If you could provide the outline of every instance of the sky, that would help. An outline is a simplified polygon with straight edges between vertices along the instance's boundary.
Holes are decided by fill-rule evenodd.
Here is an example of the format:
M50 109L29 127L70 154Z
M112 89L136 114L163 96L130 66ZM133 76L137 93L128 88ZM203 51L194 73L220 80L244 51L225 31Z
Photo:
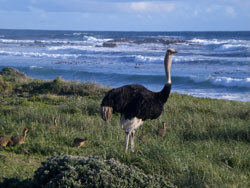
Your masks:
M91 31L95 30L100 31L250 31L250 0L154 0L65 0L0 0L0 29L33 29L56 30L86 30Z

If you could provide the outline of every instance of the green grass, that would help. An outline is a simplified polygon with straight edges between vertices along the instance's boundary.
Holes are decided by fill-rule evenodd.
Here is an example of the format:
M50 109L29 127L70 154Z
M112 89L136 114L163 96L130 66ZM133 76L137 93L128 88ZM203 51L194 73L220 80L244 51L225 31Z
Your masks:
M165 105L165 110L158 119L146 121L136 132L135 147L135 153L124 153L124 133L119 124L119 114L115 114L110 122L104 122L99 115L99 106L104 95L108 89L92 83L82 83L66 82L58 78L53 81L41 81L28 78L24 75L15 73L21 77L10 78L14 74L8 69L7 74L4 70L0 74L0 135L5 134L10 136L20 134L26 126L30 129L25 144L13 147L0 148L0 182L5 178L12 178L16 177L21 180L33 177L34 171L39 167L41 162L54 154L79 155L79 156L98 155L108 159L113 158L127 165L134 165L141 169L147 174L158 174L167 177L171 182L180 187L250 187L250 103L202 98L198 98L172 93ZM71 147L75 137L86 137L90 138L82 148ZM165 138L157 137L156 132L162 121L166 122L167 128L167 134ZM48 126L53 125L53 119L56 114L59 118L57 131L50 130ZM146 135L148 140L142 141L138 138L142 135Z

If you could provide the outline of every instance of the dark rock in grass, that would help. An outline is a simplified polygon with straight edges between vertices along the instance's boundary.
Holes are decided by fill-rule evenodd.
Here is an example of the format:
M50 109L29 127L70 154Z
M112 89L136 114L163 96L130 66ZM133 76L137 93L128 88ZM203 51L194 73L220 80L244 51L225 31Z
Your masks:
M127 166L114 159L104 160L98 157L94 157L90 156L86 157L70 156L58 156L56 157L52 157L45 162L43 162L41 167L35 172L34 178L34 182L39 185L43 187L70 187L99 188L97 187L108 188L130 187L134 187L138 188L140 187L147 188L145 187L160 188L170 188L175 187L162 176L156 175L147 175L141 170L136 167L132 166Z

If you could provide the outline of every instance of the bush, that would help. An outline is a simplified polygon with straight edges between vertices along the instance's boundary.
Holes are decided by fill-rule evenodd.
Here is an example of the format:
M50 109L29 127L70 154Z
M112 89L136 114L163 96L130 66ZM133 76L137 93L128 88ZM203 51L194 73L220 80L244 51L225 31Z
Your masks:
M0 72L0 75L2 75L4 81L17 82L25 82L31 79L28 77L23 73L14 68L8 67L6 67L2 69L2 72Z
M0 93L3 92L4 92L8 89L9 85L8 83L3 80L1 74L0 77Z
M153 176L144 174L142 170L141 170L136 167L123 165L118 161L114 159L104 160L97 157L87 156L89 157L65 156L55 156L48 159L47 162L43 162L41 167L35 172L34 178L34 182L39 185L43 187L74 187L95 188L100 187L104 188L121 187L134 187L132 188L141 187L150 187L155 188L160 187L168 188L175 187L162 176L156 175Z
M38 186L32 183L34 182L30 179L28 179L21 181L17 178L4 178L4 180L1 184L0 182L0 187L3 188L33 188Z
M0 72L0 92L4 92L7 90L11 90L11 92L22 94L25 92L31 94L48 94L65 95L88 96L93 96L91 95L97 96L101 95L108 90L107 88L103 88L102 86L95 83L79 83L63 81L61 77L57 77L55 80L49 81L44 81L32 79L23 73L14 68L8 67L4 68Z

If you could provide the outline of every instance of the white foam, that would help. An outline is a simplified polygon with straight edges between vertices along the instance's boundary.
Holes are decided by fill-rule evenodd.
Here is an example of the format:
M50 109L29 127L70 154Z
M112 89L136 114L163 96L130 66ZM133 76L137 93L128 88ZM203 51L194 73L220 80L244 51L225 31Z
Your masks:
M212 59L211 57L207 57L199 55L195 55L197 56L176 56L173 58L173 62L191 62L198 61L196 62L200 61L204 61L207 60L207 61Z
M207 61L217 59L222 59L220 58L209 57L198 55L196 56L174 56L172 60L172 61L177 63L182 62L192 62ZM164 56L154 57L150 56L136 55L135 57L135 61L138 62L155 63L163 63L164 59ZM224 61L227 58L223 58Z
M30 69L42 69L43 67L32 65L34 66L30 66Z
M219 77L217 78L213 78L212 77L211 82L216 85L221 85L229 87L245 87L250 88L250 78L237 78L223 77Z
M54 44L58 45L65 44L70 45L74 44L75 45L84 44L84 41L74 41L58 40L22 40L6 39L0 39L0 43L5 43L12 44L10 43L19 44Z
M222 77L216 77L212 76L204 77L194 76L190 78L194 81L194 82L199 83L208 81L214 85L229 87L241 87L250 88L250 77L244 78L240 78Z
M248 93L228 93L222 92L222 93L214 91L215 90L207 89L209 90L199 89L186 90L180 89L182 90L176 90L176 92L193 96L203 98L223 99L228 100L235 100L245 102L250 102L250 93L246 94ZM174 92L175 92L174 88L173 91Z
M101 43L106 42L111 40L113 39L108 38L106 39L98 38L91 36L84 35L83 38L84 40L85 38L85 41L92 43L98 44Z
M77 36L86 35L88 33L77 32L73 32L75 33L67 33L63 35L65 36Z
M60 58L66 58L71 57L76 58L80 56L81 55L71 54L50 54L42 52L41 53L35 52L22 52L14 51L16 52L12 51L0 51L0 55L10 55L15 56L32 57L43 57Z
M188 41L191 43L205 45L221 45L219 44L225 45L225 48L230 47L230 45L241 46L246 47L250 47L250 42L246 40L240 40L230 39L226 40L212 39L203 39L195 38Z
M214 44L221 44L225 43L225 41L216 39L203 39L195 38L188 41L192 43L207 45Z
M223 44L221 47L217 48L217 50L226 51L232 50L236 50L244 48L250 48L250 44Z
M84 35L85 33L78 32L80 33L77 32L72 34L76 36Z
M249 102L250 100L250 95L248 94L222 94L218 97L219 96L213 97L216 98L228 100L236 100L240 101Z
M230 39L226 40L210 39L203 39L196 38L189 40L190 43L202 45L215 45L219 46L214 50L221 51L230 51L239 50L250 49L250 41L246 40L240 40Z
M21 40L7 39L0 39L0 42L3 43L34 43L34 40Z
M189 63L188 62L192 63L191 62L199 63L200 62L207 62L207 63L211 61L218 61L226 63L229 62L245 62L250 61L250 57L234 57L232 61L232 57L224 57L214 56L198 55L194 55L184 56L178 55L173 57L173 62L180 63L185 62ZM198 65L201 66L202 66L202 64Z
M85 44L85 46L75 45L71 46L73 45L66 45L64 46L53 46L47 47L47 50L51 51L55 50L53 51L60 50L66 50L70 49L81 50L89 50L87 49L94 47L90 45L86 46Z
M147 62L152 63L163 62L163 57L153 57L140 55L136 55L135 57L135 61L138 62Z
M137 44L119 44L117 47L113 48L107 47L103 47L103 42L89 42L85 41L80 44L71 44L52 46L47 46L46 49L50 51L63 50L71 49L75 50L79 50L91 52L134 52L132 53L139 52L145 52L145 50L150 51L152 51L146 46L140 45L140 47L139 49ZM155 49L154 52L156 51ZM162 58L163 60L163 57Z

